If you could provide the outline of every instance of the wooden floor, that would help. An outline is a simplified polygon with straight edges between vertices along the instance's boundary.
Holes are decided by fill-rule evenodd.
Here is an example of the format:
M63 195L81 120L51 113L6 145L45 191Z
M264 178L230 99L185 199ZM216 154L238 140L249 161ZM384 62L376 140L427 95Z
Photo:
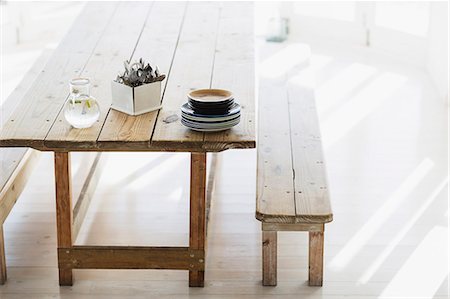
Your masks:
M277 287L261 287L261 261L260 224L255 218L255 150L231 151L224 153L212 204L208 236L205 288L187 288L187 271L130 270L74 270L74 287L58 287L52 156L45 154L26 189L5 224L6 251L8 266L8 282L0 288L0 299L22 298L362 298L448 298L448 211L447 108L436 96L427 76L421 71L400 64L388 63L377 56L341 54L335 47L332 52L319 48L314 50L311 67L317 71L317 101L322 127L334 216L334 221L326 227L324 287L307 287L307 233L279 233L279 267ZM111 153L103 156L106 163L102 179L78 238L77 244L144 245L188 245L188 154ZM262 74L263 88L282 89L286 78L297 75L297 68L287 68L277 73ZM277 63L276 53L289 52L292 45L264 45L261 54L261 65L273 63L281 68L283 63ZM84 154L75 154L73 171L77 177L77 166ZM75 182L74 193L79 192L81 186Z

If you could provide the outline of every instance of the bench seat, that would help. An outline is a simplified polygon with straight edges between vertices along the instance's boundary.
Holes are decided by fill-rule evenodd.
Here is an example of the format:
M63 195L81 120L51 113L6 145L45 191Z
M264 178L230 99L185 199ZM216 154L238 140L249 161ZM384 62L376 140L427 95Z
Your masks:
M290 80L286 86L274 86L264 85L261 89L259 95L257 159L257 183L256 218L262 222L263 238L263 285L276 285L276 271L277 231L308 231L310 235L310 271L309 284L322 286L323 260L323 240L324 224L333 221L333 216L330 201L318 119L315 102L313 86L309 82L309 77L305 71L305 75Z
M4 244L3 225L6 219L24 188L29 177L32 171L39 160L40 152L27 148L0 148L0 284L4 284L7 278L6 271L5 248ZM12 112L34 82L37 76L44 67L51 53L50 51L44 51L42 55L36 61L20 83L13 91L1 106L0 123L2 125L6 122Z

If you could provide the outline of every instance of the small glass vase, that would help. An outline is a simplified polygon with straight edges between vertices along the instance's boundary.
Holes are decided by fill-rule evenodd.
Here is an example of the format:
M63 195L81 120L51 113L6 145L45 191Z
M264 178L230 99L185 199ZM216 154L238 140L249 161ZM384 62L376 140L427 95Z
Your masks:
M81 129L91 127L99 118L100 114L100 110L96 99L90 95L90 80L86 78L75 78L70 81L70 95L65 104L64 110L64 114L66 121L75 128Z
M266 37L266 41L271 42L282 42L286 40L287 39L288 29L288 19L279 17L275 17L268 20Z

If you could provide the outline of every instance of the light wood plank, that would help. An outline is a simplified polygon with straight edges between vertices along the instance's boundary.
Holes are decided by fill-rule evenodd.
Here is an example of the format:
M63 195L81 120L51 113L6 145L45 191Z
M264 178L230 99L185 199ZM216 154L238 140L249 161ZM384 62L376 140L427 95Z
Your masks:
M152 3L140 2L124 2L119 4L118 8L113 16L109 25L103 33L92 55L81 73L82 77L90 78L91 82L91 93L97 100L99 104L101 113L98 121L92 127L85 129L75 129L65 121L63 109L59 114L46 139L45 144L51 147L67 148L67 144L76 143L78 147L84 146L86 147L95 146L98 137L102 128L111 105L111 81L116 78L117 73L123 69L123 61L131 58L151 8Z
M265 286L277 286L277 231L262 231L262 269L263 277L262 284Z
M103 169L105 165L105 156L102 160L102 156L101 153L97 153L93 163L83 185L78 199L74 207L73 212L73 225L72 230L73 236L73 240L76 240L84 219L85 219L89 206L93 197L99 181Z
M220 171L221 157L221 153L212 153L208 159L209 163L208 162L207 173L206 198L206 236L208 233L208 228L213 202L213 198L214 190L216 185L216 181L219 180Z
M214 133L204 133L205 146L209 149L222 150L233 148L250 148L255 147L255 99L254 32L254 6L252 2L224 2L221 8L220 21L218 31L218 35L211 86L213 88L227 89L233 92L236 100L241 106L241 120L239 124L231 129L222 132Z
M6 282L7 278L6 264L5 253L4 236L3 227L3 223L0 222L0 285L2 285Z
M149 20L145 25L140 39L133 56L133 59L137 59L142 58L153 65L157 65L162 73L167 75L166 79L162 82L162 97L164 94L165 88L168 81L171 76L171 66L179 36L183 19L187 4L182 2L155 2L150 13ZM138 116L131 116L111 109L106 120L98 140L99 147L104 148L113 148L117 147L117 142L123 142L123 148L130 144L130 147L136 147L136 143L140 143L147 148L158 114L158 110Z
M73 243L72 234L72 197L71 178L70 157L70 153L66 152L61 153L55 153L55 176L56 198L56 208L57 230L57 238L58 248L66 248L71 247ZM72 269L59 269L59 281L60 285L72 285Z
M219 3L195 2L189 2L186 13L185 19L180 38L175 55L169 80L168 80L163 102L163 107L160 111L155 127L151 142L151 146L159 147L164 150L165 149L180 148L185 147L191 149L201 150L203 143L203 134L188 129L183 126L180 121L180 106L187 101L187 93L191 90L202 88L207 88L210 86L211 74L213 66L219 16ZM178 121L168 122L166 120L174 115L178 117Z
M199 250L204 252L206 239L206 201L205 203L206 195L206 153L191 153L191 160L190 191L190 219L189 248L192 250ZM199 271L189 271L189 287L204 287L204 269Z
M256 218L261 221L268 222L292 222L296 215L295 210L293 177L291 151L290 132L289 115L287 97L284 88L276 87L272 88L261 88L259 94L259 117L258 119L257 184Z
M323 224L301 223L271 223L263 222L262 225L262 230L265 231L309 231L307 232L316 231L321 232L325 229Z
M204 252L201 250L192 250L187 247L134 247L128 246L124 247L110 246L75 246L72 248L58 248L59 263L59 267L63 269L159 269L170 269L185 270L192 269L199 270L204 269Z
M44 67L52 53L50 50L45 50L35 62L18 85L1 106L0 121L1 127L6 122L25 95ZM8 180L24 156L28 149L22 148L0 148L0 190L2 190ZM2 142L0 139L0 146Z
M323 282L323 264L324 242L324 232L309 232L309 286L322 286Z
M316 109L315 100L314 89L309 86L296 85L289 88L288 93L291 127L291 135L292 143L295 190L296 216L297 222L314 223L323 223L332 221L333 217L329 195L325 164L322 146L319 122Z
M259 111L260 115L266 110L270 110L266 119L259 117L259 143L270 137L267 133L275 130L281 126L286 128L287 136L283 144L272 137L267 141L269 145L276 144L279 151L281 147L285 151L269 157L267 153L268 149L260 145L258 153L258 192L264 191L272 186L276 188L286 185L293 185L289 191L278 190L271 195L264 198L257 197L257 219L270 223L314 223L318 224L329 222L333 219L326 178L325 166L320 135L319 123L315 106L314 90L306 86L291 86L288 93L285 88L278 88L279 97L287 97L288 105L284 108L288 110L288 115L284 115L288 124L280 125L279 123L275 126L270 123L270 115L279 108L274 108L277 105L265 106L266 95L261 92ZM264 164L279 163L280 159L285 159L288 154L291 158L291 169L285 168L275 168L279 173L277 177L274 172L267 174ZM278 198L288 192L293 194L291 198L283 202ZM277 115L275 119L280 119L284 116ZM266 181L263 188L261 181ZM282 212L283 207L290 207ZM261 205L265 199L265 206Z
M74 200L73 203L74 207L78 205L78 201L82 198L82 192L89 191L89 187L87 190L86 187L87 179L92 172L94 163L98 156L99 152L71 152L72 166L72 183L73 181L72 190L72 196Z
M26 154L29 149L25 148L0 148L0 191L4 188L16 168Z
M14 170L9 179L0 191L0 224L2 224L6 219L17 200L19 196L25 187L26 183L31 175L37 162L39 161L40 153L34 150L28 150L25 155L21 159L19 164Z
M55 51L46 66L25 96L23 101L18 106L0 133L1 146L11 145L16 146L43 147L43 141L61 109L68 95L68 83L71 78L78 76L89 58L92 54L96 44L103 32L115 10L116 4L95 3L89 4L77 19L69 32Z
M2 127L7 121L28 91L33 85L35 81L45 67L49 59L52 55L52 50L44 49L42 53L36 60L31 67L25 74L23 78L20 82L14 89L4 102L1 104L0 123Z
M3 230L3 224L24 188L27 181L39 158L40 153L31 149L23 148L0 148L0 219L0 284L4 284L7 278L6 267L5 249ZM0 123L2 127L7 118L11 115L13 111L20 102L39 74L44 67L51 54L51 50L45 50L34 63L19 84L8 97L2 105L0 115Z

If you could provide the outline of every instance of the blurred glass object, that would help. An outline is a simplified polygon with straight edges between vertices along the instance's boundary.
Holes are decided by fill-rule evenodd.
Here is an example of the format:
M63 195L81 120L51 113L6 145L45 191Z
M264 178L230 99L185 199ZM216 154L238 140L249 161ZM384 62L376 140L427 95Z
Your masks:
M266 41L273 42L282 42L287 39L288 31L288 19L279 17L273 17L268 20L267 26L266 37Z

